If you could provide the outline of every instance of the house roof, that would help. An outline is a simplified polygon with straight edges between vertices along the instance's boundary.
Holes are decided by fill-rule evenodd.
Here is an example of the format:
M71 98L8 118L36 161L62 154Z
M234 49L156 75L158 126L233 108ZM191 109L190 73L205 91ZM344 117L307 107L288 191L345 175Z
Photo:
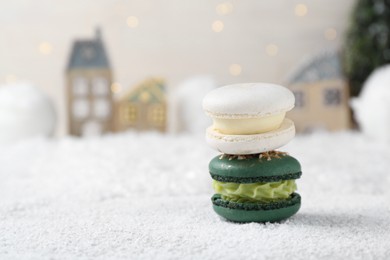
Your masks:
M307 83L325 80L337 79L344 78L342 70L341 60L340 53L334 50L327 50L317 54L305 60L294 70L290 74L287 80L287 84L290 85L300 83Z
M139 97L142 93L146 91L151 94L150 98L148 102L149 103L157 103L164 102L166 101L165 86L164 80L155 78L151 78L142 82L132 89L120 99L123 103L123 101L132 102L137 102Z
M73 45L68 65L66 70L85 68L110 68L110 64L105 49L103 42L101 38L101 34L99 29L96 30L96 35L94 39L82 40L76 40Z

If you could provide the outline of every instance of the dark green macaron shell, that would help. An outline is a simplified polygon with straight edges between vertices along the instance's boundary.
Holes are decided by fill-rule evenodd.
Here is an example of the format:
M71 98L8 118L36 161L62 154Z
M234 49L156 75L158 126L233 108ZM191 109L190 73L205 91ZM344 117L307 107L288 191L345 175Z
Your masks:
M297 213L300 208L301 204L301 198L299 194L293 193L289 199L267 203L239 203L231 202L221 199L221 196L219 194L215 194L212 198L213 208L216 213L221 216L231 221L244 223L251 222L278 222L288 218L292 216Z
M270 153L246 156L240 156L224 155L213 158L209 164L209 172L214 180L221 182L246 184L276 182L298 179L302 175L300 163L294 158L284 153L274 151ZM276 200L268 202L235 202L230 200L222 199L221 194L215 194L212 198L213 208L216 213L230 221L239 222L277 222L288 218L297 213L301 205L301 198L299 194L294 192L288 198Z
M209 171L212 178L218 181L225 182L246 183L269 182L275 182L285 180L298 179L301 175L301 167L299 162L295 158L288 155L283 155L273 158L260 157L259 155L246 157L243 159L237 156L231 156L224 155L220 156L217 156L212 159L209 164Z

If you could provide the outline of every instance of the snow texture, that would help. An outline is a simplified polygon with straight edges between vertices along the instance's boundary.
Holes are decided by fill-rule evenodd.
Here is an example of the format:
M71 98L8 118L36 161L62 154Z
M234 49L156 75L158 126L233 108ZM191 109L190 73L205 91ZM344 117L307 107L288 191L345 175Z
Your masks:
M356 119L362 130L366 135L379 140L390 142L390 64L377 69L372 73L364 84L363 89L359 97L352 100L351 104L354 110Z
M278 224L238 224L225 221L213 212L210 199L212 194L211 181L207 168L208 163L216 153L209 148L203 139L186 135L178 136L128 133L104 137L100 139L78 139L66 138L59 140L35 139L12 145L0 145L0 259L390 259L390 148L387 144L369 140L361 134L352 132L335 134L319 133L307 136L299 136L283 149L301 161L304 176L296 182L303 201L301 210L289 220Z
M56 117L53 105L50 99L42 92L39 89L28 83L19 83L0 86L0 143L8 143L17 141L36 136L47 136L53 133L56 120Z

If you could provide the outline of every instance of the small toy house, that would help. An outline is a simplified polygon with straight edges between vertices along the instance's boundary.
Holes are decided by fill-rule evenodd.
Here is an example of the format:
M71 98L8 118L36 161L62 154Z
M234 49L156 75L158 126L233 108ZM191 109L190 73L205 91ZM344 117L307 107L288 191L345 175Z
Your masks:
M292 119L295 123L297 132L309 132L318 129L323 129L333 131L347 129L350 127L350 112L348 104L349 94L347 82L343 76L340 56L338 52L324 52L306 61L291 75L287 85L294 94L296 99L294 109L288 113L288 117Z
M66 71L67 87L67 96L68 118L69 134L78 136L96 135L111 131L113 124L113 100L110 87L112 83L112 73L107 55L101 37L100 30L97 29L95 39L83 40L78 40L74 42Z
M148 130L156 130L162 132L166 132L167 110L167 104L164 81L159 79L148 79L134 88L128 93L123 96L116 104L116 110L115 125L117 131L122 131L128 129L133 129L141 131Z

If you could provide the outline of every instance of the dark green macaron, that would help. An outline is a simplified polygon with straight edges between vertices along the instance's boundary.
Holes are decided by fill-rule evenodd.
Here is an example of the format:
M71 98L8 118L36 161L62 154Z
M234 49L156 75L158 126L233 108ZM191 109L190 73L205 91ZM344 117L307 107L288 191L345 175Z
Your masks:
M261 157L259 155L252 155L243 157L239 156L224 155L218 156L212 159L209 164L209 171L213 179L224 182L249 183L264 182L274 182L284 180L299 179L302 173L300 163L295 158L285 154L265 156Z
M212 198L213 208L216 213L221 216L231 221L244 223L247 222L278 222L286 219L292 216L297 213L300 208L301 204L301 198L299 194L293 193L290 199L267 203L237 203L223 200L219 194L215 194Z
M283 153L274 152L247 156L236 156L226 155L218 156L212 159L209 165L209 169L211 176L215 181L228 184L227 189L236 189L234 195L241 197L241 190L247 189L244 187L237 189L237 185L232 185L228 183L241 184L245 186L248 184L259 184L261 190L264 184L272 184L267 187L268 191L275 185L276 188L278 183L299 178L302 175L300 163L294 158ZM212 198L213 207L215 212L221 216L231 221L238 222L277 222L288 218L298 212L301 204L301 199L300 195L290 190L283 199L274 199L267 201L259 201L255 199L247 201L236 201L221 194L215 194Z

